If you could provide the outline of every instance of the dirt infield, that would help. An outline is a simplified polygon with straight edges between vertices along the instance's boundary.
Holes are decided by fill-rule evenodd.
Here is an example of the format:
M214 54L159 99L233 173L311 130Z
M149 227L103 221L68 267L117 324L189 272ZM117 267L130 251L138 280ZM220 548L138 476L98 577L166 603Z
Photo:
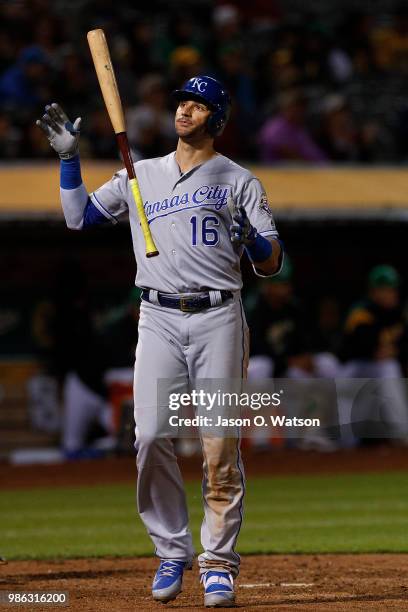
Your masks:
M400 610L408 610L408 555L286 555L282 556L244 556L240 576L237 582L237 604L241 610L319 611ZM82 612L95 611L130 612L134 610L163 610L163 606L153 602L149 594L151 579L157 564L155 559L111 559L72 560L59 562L13 562L0 566L0 589L18 591L69 591L69 609ZM197 568L185 573L184 592L174 602L167 604L166 609L196 610L202 606L202 591L198 582ZM46 610L54 607L34 606L30 609L19 605L19 609Z
M339 555L291 555L243 556L241 573L237 583L237 603L241 610L319 611L408 610L408 555L383 554ZM152 558L105 558L58 561L11 561L0 566L0 590L27 591L68 591L70 599L69 609L74 611L127 612L134 610L163 610L163 606L153 602L149 594L151 579L158 562ZM394 470L408 470L408 448L376 447L323 455L315 452L287 451L283 450L255 455L245 452L247 476L284 474L374 472ZM43 486L72 486L135 481L135 463L133 457L106 459L102 461L77 462L51 466L31 466L13 467L4 464L0 465L0 481L3 489ZM196 568L191 572L186 572L183 592L175 602L167 604L167 609L196 610L202 606L202 594ZM195 478L201 475L201 458L190 458L180 461L185 478ZM18 606L26 610L51 610L55 606L37 606Z

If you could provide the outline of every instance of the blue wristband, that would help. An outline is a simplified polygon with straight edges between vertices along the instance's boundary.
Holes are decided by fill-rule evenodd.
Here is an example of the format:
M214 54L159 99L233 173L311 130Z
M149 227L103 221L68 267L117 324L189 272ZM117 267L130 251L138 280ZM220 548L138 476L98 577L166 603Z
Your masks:
M74 189L78 187L82 184L82 181L79 155L75 155L75 156L69 159L61 159L60 166L60 184L61 188L69 190Z
M253 244L245 247L248 255L252 262L257 263L261 263L265 261L269 258L272 253L272 245L267 239L262 236L258 234Z

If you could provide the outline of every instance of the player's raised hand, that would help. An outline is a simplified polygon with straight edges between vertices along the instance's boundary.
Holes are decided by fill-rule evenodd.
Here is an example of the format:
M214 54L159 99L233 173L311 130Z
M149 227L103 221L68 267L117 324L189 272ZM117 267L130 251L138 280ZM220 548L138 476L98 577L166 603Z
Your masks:
M43 131L47 137L51 146L58 154L61 159L69 159L75 156L78 152L81 118L77 118L73 124L58 103L53 103L45 107L45 114L36 123Z
M239 246L243 245L245 246L249 246L253 244L257 236L257 230L251 224L243 207L237 207L236 205L229 201L228 206L232 214L233 224L230 225L230 235L231 241L234 245Z

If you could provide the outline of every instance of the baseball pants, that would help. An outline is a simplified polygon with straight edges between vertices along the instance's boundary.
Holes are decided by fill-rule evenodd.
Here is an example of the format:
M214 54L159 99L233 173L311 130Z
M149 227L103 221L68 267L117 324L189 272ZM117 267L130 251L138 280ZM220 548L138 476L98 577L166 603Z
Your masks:
M190 562L195 555L188 523L188 513L183 483L171 438L162 435L163 429L162 414L168 421L169 413L168 406L158 406L158 379L169 381L171 393L187 392L186 381L201 379L243 379L246 375L249 335L239 293L235 292L233 298L218 306L194 313L187 313L142 301L136 355L134 388L138 479L137 484L137 500L139 513L155 546L157 556L163 559L175 559ZM244 491L244 474L239 447L239 437L211 437L200 435L203 454L203 488L204 518L201 529L201 541L204 551L198 558L201 574L211 568L230 572L234 576L238 575L240 558L234 549L242 521L242 510Z

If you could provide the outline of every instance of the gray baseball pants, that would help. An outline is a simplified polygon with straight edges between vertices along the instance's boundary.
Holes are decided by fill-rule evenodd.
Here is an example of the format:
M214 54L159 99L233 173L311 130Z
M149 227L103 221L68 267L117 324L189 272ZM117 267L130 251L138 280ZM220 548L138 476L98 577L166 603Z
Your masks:
M246 376L249 336L239 292L233 298L218 306L194 313L187 313L142 301L136 355L134 388L138 479L137 484L137 500L139 513L156 548L156 555L162 559L175 559L190 562L195 555L188 523L188 512L182 478L170 437L162 436L163 424L158 416L158 378L171 380L171 392L186 392L186 379L240 379ZM201 573L213 569L228 571L234 576L238 575L240 558L234 549L242 521L242 510L244 491L244 473L240 454L238 437L205 437L201 435L203 458L203 488L204 518L201 529L201 541L204 551L198 558ZM169 416L168 406L160 406L160 413Z

